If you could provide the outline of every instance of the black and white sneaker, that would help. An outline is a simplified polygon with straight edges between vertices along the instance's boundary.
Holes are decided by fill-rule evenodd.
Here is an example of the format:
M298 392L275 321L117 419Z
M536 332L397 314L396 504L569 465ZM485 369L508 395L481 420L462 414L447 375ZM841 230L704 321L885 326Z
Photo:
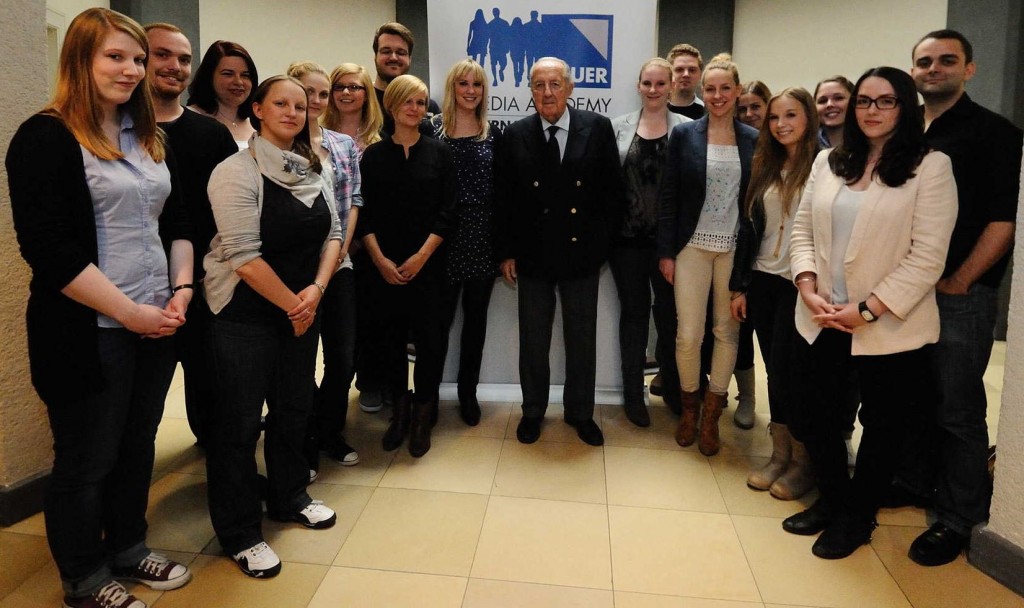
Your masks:
M277 555L266 542L261 542L232 556L243 572L250 577L259 578L270 578L276 576L281 571L281 561Z
M306 527L313 529L324 529L332 527L336 522L337 517L335 512L318 500L314 501L297 513L289 514L272 514L271 519L286 522L296 522L301 524Z

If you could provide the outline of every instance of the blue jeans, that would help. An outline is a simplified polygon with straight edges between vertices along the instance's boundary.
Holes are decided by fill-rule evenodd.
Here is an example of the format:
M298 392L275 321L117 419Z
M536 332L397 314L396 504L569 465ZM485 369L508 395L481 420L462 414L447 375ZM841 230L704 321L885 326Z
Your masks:
M99 329L99 358L105 385L101 391L72 403L46 404L54 441L54 463L46 495L44 511L48 543L59 570L65 593L73 598L90 595L111 579L110 564L118 567L137 564L150 552L145 543L147 524L145 517L154 458L154 442L175 365L174 343L169 339L143 339L126 329Z
M230 555L262 542L262 511L257 483L256 448L260 433L260 418L264 401L268 405L265 445L268 484L267 507L269 513L285 515L300 511L312 502L306 491L309 467L303 452L304 439L313 405L314 372L319 328L315 323L302 337L295 337L290 323L265 323L230 320L214 317L210 325L210 355L216 382L216 405L212 413L207 457L208 489L211 520L223 548Z
M969 535L972 527L988 519L992 487L987 469L988 439L986 420L987 403L983 380L992 349L997 307L997 289L975 283L964 296L937 294L941 325L940 340L929 350L939 398L934 400L935 446L937 459L935 509L938 521L963 535Z

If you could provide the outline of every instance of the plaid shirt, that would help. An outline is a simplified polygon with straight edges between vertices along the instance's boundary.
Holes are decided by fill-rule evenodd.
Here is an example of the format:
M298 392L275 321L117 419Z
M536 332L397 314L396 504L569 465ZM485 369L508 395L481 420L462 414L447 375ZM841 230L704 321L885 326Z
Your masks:
M334 174L334 190L337 209L342 228L343 240L347 237L347 228L349 213L352 207L363 207L363 201L361 191L361 179L359 165L359 153L354 141L350 136L322 128L322 147L329 151Z

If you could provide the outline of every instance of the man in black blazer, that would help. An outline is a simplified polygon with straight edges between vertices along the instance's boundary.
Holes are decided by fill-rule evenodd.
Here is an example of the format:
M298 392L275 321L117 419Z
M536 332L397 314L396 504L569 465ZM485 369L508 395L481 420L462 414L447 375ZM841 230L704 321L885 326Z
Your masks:
M508 126L501 138L495 165L498 212L496 247L505 281L518 285L521 384L523 395L523 418L516 432L521 443L532 443L539 438L541 422L547 407L550 380L549 357L556 289L561 299L566 360L566 376L564 392L565 421L574 427L582 440L591 445L603 445L603 435L593 419L596 365L596 320L600 268L607 259L612 231L624 207L624 191L614 134L609 119L592 112L566 108L573 89L570 67L563 60L547 56L537 61L530 71L530 86L537 113Z

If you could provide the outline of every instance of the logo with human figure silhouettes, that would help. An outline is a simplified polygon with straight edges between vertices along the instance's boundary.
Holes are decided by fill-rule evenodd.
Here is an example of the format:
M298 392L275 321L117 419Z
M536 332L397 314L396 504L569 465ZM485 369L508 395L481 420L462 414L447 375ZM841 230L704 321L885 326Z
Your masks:
M476 9L474 17L470 23L467 41L467 55L486 68L492 80L492 86L506 85L523 86L535 61L546 56L560 57L570 65L575 86L583 88L611 88L612 76L613 16L589 14L541 14L536 10L531 10L527 22L517 15L509 22L498 7L490 10L491 18L487 19L483 8Z

